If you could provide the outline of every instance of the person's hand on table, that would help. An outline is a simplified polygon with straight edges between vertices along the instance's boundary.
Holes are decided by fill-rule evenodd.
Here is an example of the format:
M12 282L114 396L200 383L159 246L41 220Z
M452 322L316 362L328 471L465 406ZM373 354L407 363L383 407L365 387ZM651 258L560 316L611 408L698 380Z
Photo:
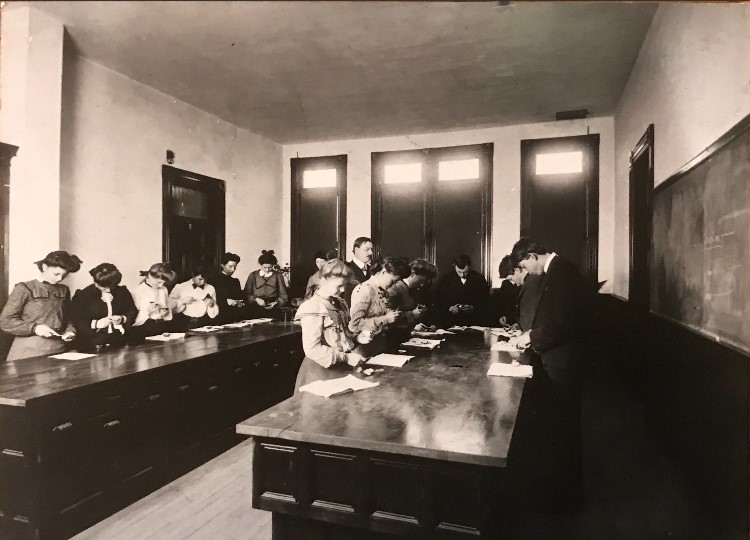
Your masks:
M256 298L255 300L256 304L262 307L266 307L266 303L264 299L260 298Z
M346 355L346 363L352 367L357 367L366 361L366 360L363 356L355 352L351 352Z
M467 304L463 304L459 306L460 311L467 313L472 313L474 310L474 306L472 305Z
M66 342L70 342L74 340L76 336L75 332L69 331L67 332L66 332L60 336L62 340Z
M449 307L449 312L454 315L459 313L461 311L459 303L455 305Z
M508 340L509 345L514 346L519 349L527 349L530 345L530 332L526 332L518 336L513 337Z

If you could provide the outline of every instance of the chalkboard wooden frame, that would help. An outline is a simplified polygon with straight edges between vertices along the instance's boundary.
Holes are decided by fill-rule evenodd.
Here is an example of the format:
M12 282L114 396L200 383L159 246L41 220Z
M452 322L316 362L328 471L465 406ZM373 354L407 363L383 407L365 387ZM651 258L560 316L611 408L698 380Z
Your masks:
M684 178L695 169L745 133L750 130L750 114L738 122L723 135L663 182L654 188L653 192L652 201L656 199L657 195L668 189ZM652 304L649 308L650 314L658 318L677 324L691 332L698 334L740 353L746 355L750 354L750 343L744 344L735 343L702 328L691 325L654 310ZM652 251L650 263L652 276L654 272L654 255ZM652 237L652 250L653 248L653 235ZM653 218L652 216L652 230L653 228Z

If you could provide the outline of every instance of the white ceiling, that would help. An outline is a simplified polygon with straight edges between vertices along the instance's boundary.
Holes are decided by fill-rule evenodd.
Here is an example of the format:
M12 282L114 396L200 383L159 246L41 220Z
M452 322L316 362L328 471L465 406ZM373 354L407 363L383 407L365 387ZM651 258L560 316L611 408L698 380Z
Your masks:
M656 3L525 3L502 6L498 3L326 2L27 2L64 22L81 55L226 120L281 143L391 135L553 120L556 111L586 108L595 116L613 113L656 8Z

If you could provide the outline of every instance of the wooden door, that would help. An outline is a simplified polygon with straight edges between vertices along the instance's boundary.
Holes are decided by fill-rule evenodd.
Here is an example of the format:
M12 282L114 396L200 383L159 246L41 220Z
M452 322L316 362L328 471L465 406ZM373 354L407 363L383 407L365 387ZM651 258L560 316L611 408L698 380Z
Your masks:
M192 269L199 265L211 270L218 268L220 258L224 251L225 237L225 186L223 181L209 177L163 165L163 257L172 263L181 280L189 279Z
M599 134L590 135L521 141L521 236L531 237L577 266L583 275L592 282L597 281L598 271L598 195L599 173Z
M313 257L316 251L338 250L339 256L343 258L345 254L346 200L346 177L347 155L309 158L295 158L291 160L292 185L291 240L291 268L290 293L291 297L303 297L307 280L316 270Z
M491 220L491 189L493 144L476 145L376 153L372 153L372 228L377 256L399 256L411 259L423 257L437 265L441 273L449 272L454 258L461 253L469 255L476 270L490 278L489 255Z

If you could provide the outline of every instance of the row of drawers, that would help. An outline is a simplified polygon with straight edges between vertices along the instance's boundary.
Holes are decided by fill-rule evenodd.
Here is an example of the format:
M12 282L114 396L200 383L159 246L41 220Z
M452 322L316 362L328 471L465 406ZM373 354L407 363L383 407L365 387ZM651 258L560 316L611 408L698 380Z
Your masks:
M4 525L19 528L58 522L64 525L52 526L51 530L73 531L80 518L110 511L128 493L147 492L168 480L163 471L174 461L217 434L231 433L236 423L291 395L302 355L298 336L290 336L259 347L227 351L180 364L176 364L102 383L78 391L61 393L24 410L0 407L0 532Z

